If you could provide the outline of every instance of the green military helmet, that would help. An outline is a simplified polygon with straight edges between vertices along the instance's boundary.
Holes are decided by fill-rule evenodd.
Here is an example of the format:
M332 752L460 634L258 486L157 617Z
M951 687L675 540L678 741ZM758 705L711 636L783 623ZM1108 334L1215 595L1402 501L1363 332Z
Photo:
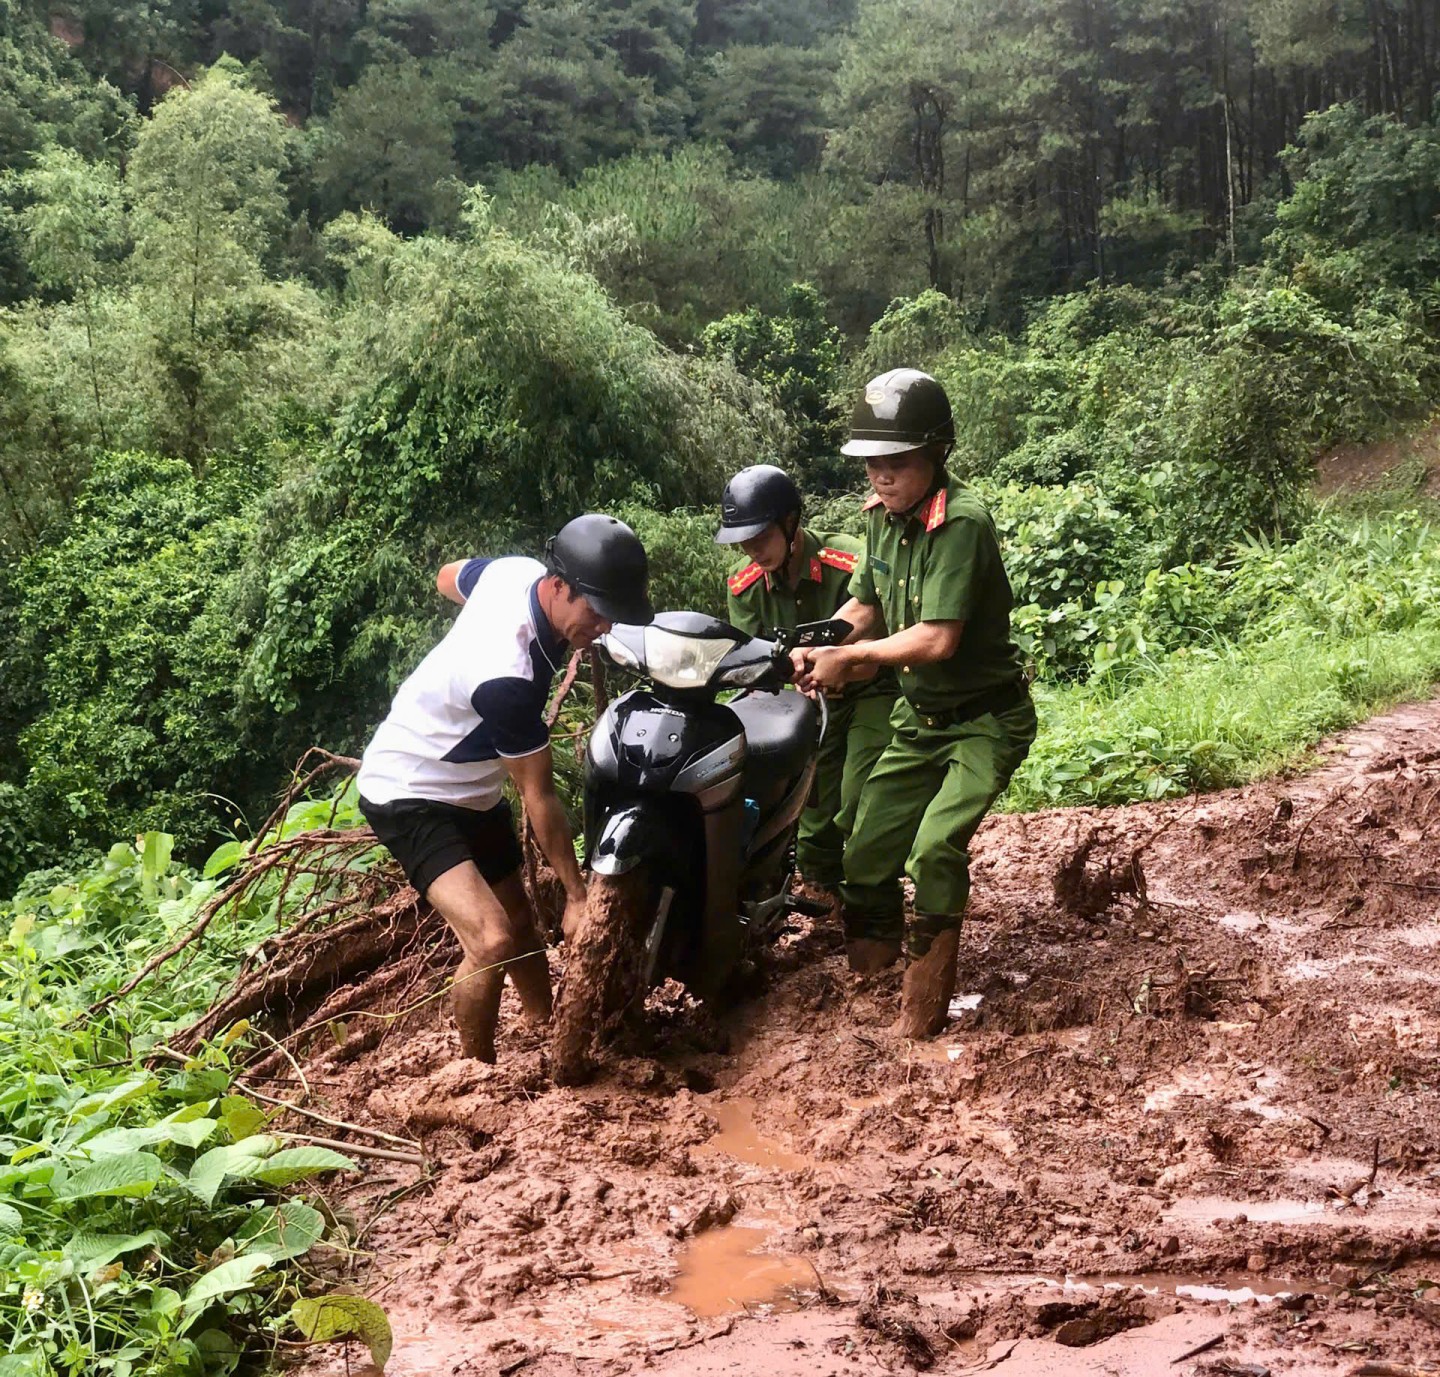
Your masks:
M850 440L841 448L843 455L868 458L900 454L931 444L953 445L955 436L951 407L943 386L932 376L915 369L897 367L869 381L853 412Z

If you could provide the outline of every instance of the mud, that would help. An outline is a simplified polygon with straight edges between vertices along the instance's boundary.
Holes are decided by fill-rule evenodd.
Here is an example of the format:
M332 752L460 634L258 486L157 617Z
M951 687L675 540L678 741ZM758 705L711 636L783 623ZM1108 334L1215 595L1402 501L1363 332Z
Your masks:
M333 1197L363 1234L349 1283L388 1307L397 1335L391 1374L858 1372L1282 1374L1423 1371L1440 1351L1440 932L1440 702L1403 708L1329 744L1306 776L1173 803L992 818L975 843L975 900L961 942L958 995L943 1035L920 1046L894 1038L899 972L856 982L829 924L799 920L764 961L762 992L721 1018L677 994L652 1002L640 1038L592 1084L558 1089L508 993L497 1067L461 1061L441 1004L432 1002L354 1059L339 1045L309 1069L331 1115L421 1140L428 1171L376 1163ZM359 1354L332 1350L307 1360L314 1373L362 1372Z

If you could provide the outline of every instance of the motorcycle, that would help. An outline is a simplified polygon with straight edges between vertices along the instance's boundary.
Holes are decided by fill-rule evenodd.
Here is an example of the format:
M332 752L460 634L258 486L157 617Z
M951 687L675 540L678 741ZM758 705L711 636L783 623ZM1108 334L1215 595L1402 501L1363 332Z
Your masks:
M781 691L792 679L790 652L796 648L839 644L852 629L844 620L809 623L765 641L702 613L663 612L649 626L616 626L597 643L610 663L644 681L608 705L590 734L584 768L584 830L591 889L585 917L572 939L551 1038L551 1072L561 1084L582 1080L591 1068L593 1045L608 1026L666 978L674 978L702 998L713 999L722 992L749 948L775 935L793 912L820 916L823 908L789 893L793 836L811 790L827 717L824 700ZM730 702L718 701L725 690L741 690Z

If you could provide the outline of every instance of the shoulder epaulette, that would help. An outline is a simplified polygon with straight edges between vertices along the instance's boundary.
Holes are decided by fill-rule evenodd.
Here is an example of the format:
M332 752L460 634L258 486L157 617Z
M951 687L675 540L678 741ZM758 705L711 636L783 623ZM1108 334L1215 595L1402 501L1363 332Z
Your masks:
M731 595L738 596L742 594L764 575L764 570L757 564L753 562L730 576L726 582Z
M818 559L824 564L846 573L854 573L859 557L857 553L848 552L829 547L822 547L818 553Z

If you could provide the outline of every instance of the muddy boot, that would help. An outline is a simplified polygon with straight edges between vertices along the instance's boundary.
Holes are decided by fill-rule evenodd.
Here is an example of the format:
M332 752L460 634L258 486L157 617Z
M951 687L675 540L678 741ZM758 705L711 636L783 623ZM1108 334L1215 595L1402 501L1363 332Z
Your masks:
M872 975L892 965L899 959L902 949L901 942L863 938L855 938L846 941L846 953L849 966L852 972L864 976Z
M895 1029L901 1036L912 1039L925 1039L941 1031L947 1022L949 1004L955 989L959 936L959 929L948 929L934 935L924 955L911 958L904 972L900 1018Z

